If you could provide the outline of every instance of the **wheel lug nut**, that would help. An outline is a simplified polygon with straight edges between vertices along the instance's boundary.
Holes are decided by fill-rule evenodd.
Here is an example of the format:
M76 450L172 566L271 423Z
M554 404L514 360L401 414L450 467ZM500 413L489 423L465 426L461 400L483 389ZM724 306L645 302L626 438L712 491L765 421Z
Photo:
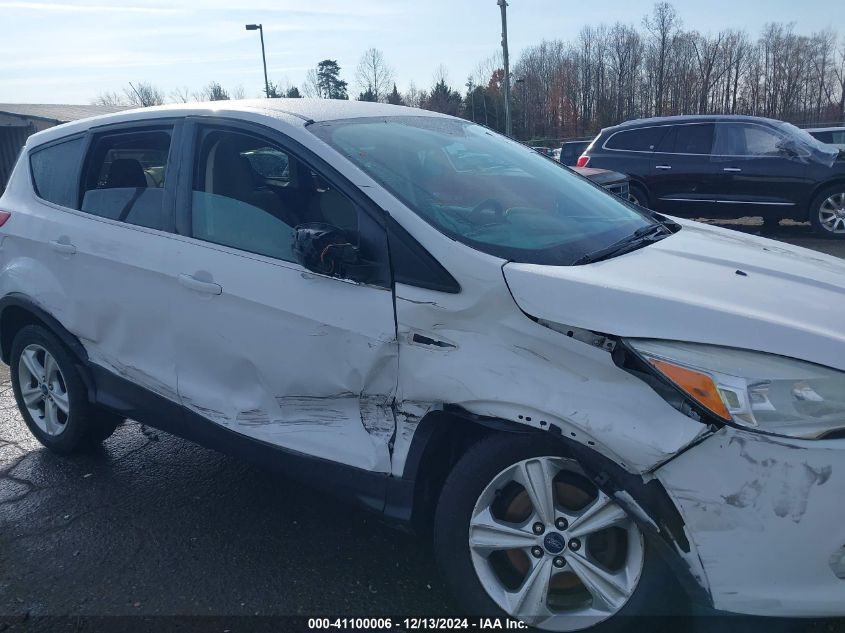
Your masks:
M533 532L538 535L543 534L545 530L545 526L541 523L537 522L533 524Z
M569 546L572 551L578 551L581 547L581 543L579 539L575 538L569 541Z
M565 530L568 526L568 522L565 518L561 517L560 517L556 519L555 523L556 527L560 530Z
M532 547L531 552L534 557L539 558L543 556L543 549L538 546L534 546L536 547Z
M562 556L558 556L553 559L553 565L558 568L561 568L565 566L565 560Z

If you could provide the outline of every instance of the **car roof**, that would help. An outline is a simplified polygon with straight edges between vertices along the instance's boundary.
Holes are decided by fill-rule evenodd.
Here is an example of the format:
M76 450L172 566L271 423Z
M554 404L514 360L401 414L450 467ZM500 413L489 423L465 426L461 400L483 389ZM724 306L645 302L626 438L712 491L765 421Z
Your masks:
M805 131L810 132L818 132L837 131L841 131L845 130L845 126L833 126L830 127L806 128Z
M30 145L39 145L72 134L82 132L94 126L149 119L151 120L176 116L203 115L232 115L241 112L257 113L276 118L288 118L292 116L301 120L304 125L309 123L343 119L406 116L454 118L437 112L388 104L358 101L304 98L300 99L273 98L269 99L250 99L174 104L134 109L83 119L47 129L30 137Z
M730 121L743 122L760 122L769 124L782 123L769 118L746 115L673 115L675 116L653 117L630 120L607 128L603 131L617 130L632 127L651 126L684 123L697 123Z

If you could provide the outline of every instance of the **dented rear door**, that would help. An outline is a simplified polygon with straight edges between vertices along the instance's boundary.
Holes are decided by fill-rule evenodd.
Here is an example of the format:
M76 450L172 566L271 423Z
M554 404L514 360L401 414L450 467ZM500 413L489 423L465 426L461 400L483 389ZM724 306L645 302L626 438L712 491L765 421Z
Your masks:
M373 471L389 471L389 446L394 430L392 407L398 364L392 293L388 273L368 284L315 274L294 261L290 245L294 224L323 218L365 236L366 247L375 257L381 256L388 272L385 229L284 144L284 136L225 123L190 126L187 168L180 179L180 207L189 216L177 257L178 298L175 307L177 330L175 346L179 395L183 405L216 425L294 451Z

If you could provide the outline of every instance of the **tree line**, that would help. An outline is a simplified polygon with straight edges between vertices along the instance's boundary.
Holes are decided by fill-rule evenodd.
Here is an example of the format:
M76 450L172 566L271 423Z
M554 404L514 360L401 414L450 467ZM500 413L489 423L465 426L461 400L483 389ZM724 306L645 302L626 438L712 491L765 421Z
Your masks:
M768 23L755 40L746 31L730 28L707 34L685 27L675 8L668 2L658 2L639 24L587 25L573 41L545 40L517 54L511 72L513 134L522 140L560 139L593 135L601 128L634 118L680 114L746 114L776 118L802 124L842 121L845 117L845 40L829 29L807 35L796 33L793 24ZM412 83L400 94L395 81L395 72L381 51L372 47L363 53L354 73L355 98L423 108L462 117L504 131L504 76L500 52L479 63L462 88L451 86L447 69L441 65L435 72L430 88L420 90ZM101 94L94 103L143 106L174 102L242 98L243 88L226 89L215 81L198 91L178 90L167 95L149 83L132 84L119 92ZM270 82L268 97L350 99L350 88L336 59L324 59L308 72L302 87Z

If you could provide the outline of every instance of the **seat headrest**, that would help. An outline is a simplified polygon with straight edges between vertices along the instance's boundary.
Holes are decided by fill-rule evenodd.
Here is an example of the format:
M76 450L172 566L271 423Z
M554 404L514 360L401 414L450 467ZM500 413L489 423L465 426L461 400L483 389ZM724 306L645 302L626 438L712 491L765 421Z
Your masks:
M139 161L132 159L116 159L110 165L105 184L105 188L143 188L147 186L147 181L142 167Z
M255 189L254 182L254 173L248 159L240 154L251 147L236 137L229 137L220 141L215 149L214 162L214 178L213 193L247 202Z

